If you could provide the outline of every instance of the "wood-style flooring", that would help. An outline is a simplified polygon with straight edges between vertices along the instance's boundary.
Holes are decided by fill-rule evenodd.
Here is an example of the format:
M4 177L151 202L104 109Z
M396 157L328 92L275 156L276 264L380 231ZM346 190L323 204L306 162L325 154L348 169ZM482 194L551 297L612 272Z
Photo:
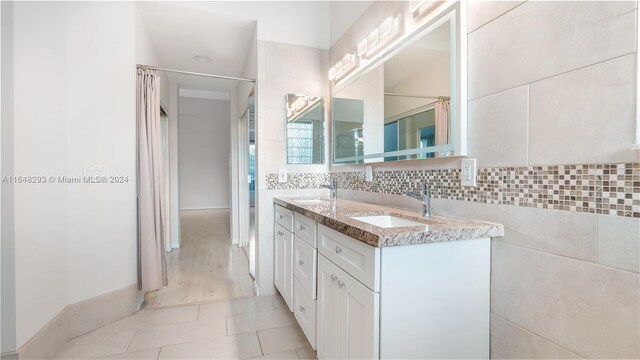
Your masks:
M248 297L253 296L253 280L249 273L249 266L247 257L242 249L230 244L230 209L213 209L211 210L183 210L180 215L182 247L167 254L168 280L168 286L156 291L150 292L145 295L145 308L151 308Z

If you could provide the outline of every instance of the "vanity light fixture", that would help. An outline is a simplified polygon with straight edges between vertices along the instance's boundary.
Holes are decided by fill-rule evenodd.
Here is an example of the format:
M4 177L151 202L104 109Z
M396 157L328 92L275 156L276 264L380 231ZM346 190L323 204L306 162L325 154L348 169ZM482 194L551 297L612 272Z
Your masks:
M328 75L330 81L336 81L343 77L357 67L357 59L356 54L350 53L342 57L342 59L338 62L329 70Z
M414 19L418 18L430 12L434 8L438 5L439 1L435 0L429 0L427 1L410 1L409 9L412 14Z
M401 22L401 14L397 14L396 16L389 17L382 22L379 27L373 30L366 38L359 42L358 47L358 56L361 58L367 58L371 57L389 44L393 40L402 33Z

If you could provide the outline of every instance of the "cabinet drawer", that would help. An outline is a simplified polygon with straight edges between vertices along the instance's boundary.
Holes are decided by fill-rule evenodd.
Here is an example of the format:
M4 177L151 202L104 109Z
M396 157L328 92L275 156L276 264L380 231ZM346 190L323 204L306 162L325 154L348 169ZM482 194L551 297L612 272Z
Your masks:
M317 265L317 249L312 248L309 244L302 240L296 235L294 242L294 275L303 287L307 295L312 299L316 300L316 287Z
M275 205L274 215L275 217L275 221L286 229L290 232L293 232L293 212L290 210L283 207L279 205Z
M299 279L294 279L294 315L312 347L315 351L316 347L316 301L308 296L305 289L301 285Z
M316 222L313 220L305 216L295 212L294 219L294 234L301 238L314 248L317 248L316 235Z
M374 291L379 291L380 257L380 249L366 244L334 230L322 225L318 225L318 251L366 286Z

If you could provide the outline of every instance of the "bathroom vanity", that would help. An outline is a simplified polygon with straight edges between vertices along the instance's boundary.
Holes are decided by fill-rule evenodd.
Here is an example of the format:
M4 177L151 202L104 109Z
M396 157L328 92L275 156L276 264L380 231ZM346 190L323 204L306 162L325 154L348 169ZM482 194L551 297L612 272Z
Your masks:
M274 282L320 359L429 358L489 358L490 271L490 238L504 235L502 225L439 217L421 218L420 214L410 211L344 200L276 198L274 202L275 260Z

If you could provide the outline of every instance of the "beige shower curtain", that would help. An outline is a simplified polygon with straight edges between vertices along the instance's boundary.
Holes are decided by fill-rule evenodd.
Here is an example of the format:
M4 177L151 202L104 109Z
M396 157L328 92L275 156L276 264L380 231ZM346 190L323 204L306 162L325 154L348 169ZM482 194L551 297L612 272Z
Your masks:
M159 78L155 70L144 68L138 68L137 75L137 162L138 172L137 180L138 208L138 289L146 291L156 290L167 284L167 272L166 268L164 230L167 209L164 208L164 203L162 136L160 117L160 83Z
M450 143L450 99L445 97L440 97L435 106L435 145L444 145Z

